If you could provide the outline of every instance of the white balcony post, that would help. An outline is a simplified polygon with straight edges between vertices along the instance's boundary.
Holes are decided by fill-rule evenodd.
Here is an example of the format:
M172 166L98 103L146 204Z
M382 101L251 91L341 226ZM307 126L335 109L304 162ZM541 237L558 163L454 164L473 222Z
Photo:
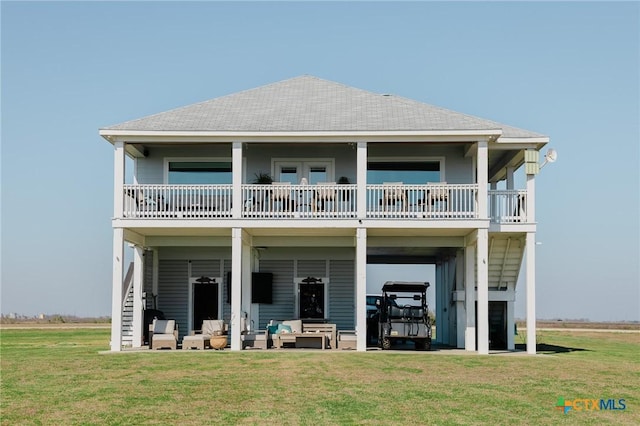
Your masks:
M357 217L361 219L366 218L367 204L367 192L366 188L367 182L366 183L368 154L367 152L368 148L366 142L358 142L357 147L357 194L356 198L357 204Z
M528 223L535 223L535 175L531 174L527 174L526 188L527 192L526 197L526 218Z
M124 230L121 228L114 228L113 233L113 244L112 295L112 307L111 330L111 340L110 345L112 351L116 352L122 350L122 299L124 246Z
M241 142L233 142L232 147L232 184L233 182L232 190L232 218L240 218L242 210L242 169L242 158L243 146Z
M476 351L476 335L475 312L475 278L475 247L472 243L465 247L465 253L464 257L465 261L465 304L466 318L465 341L465 351Z
M487 201L488 197L488 148L487 141L477 141L478 148L477 151L477 173L478 195L478 219L487 219L488 217Z
M478 349L479 354L489 354L489 334L488 311L488 229L478 229L476 260L477 270L477 311Z
M144 265L143 248L139 246L134 246L134 264L133 287L133 326L132 347L137 348L142 347L143 335L143 302L142 297L144 272Z
M536 321L535 280L535 233L529 232L526 236L525 250L526 264L526 319L527 341L526 345L528 354L536 354Z
M366 351L367 344L366 333L366 284L367 276L366 272L367 256L367 232L366 228L358 228L356 232L356 321L357 343L357 351Z
M123 187L125 180L125 158L124 141L116 141L114 144L114 205L113 218L119 218L123 216L124 204L124 196Z

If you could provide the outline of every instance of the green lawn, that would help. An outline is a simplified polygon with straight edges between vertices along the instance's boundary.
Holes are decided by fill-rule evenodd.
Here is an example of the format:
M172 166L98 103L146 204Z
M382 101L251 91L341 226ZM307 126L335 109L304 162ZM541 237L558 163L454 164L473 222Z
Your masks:
M458 355L424 352L390 353L386 352L276 351L170 351L106 354L98 352L108 350L109 329L3 329L0 334L1 380L1 421L3 425L26 424L309 424L640 424L640 333L541 332L538 339L545 354L538 356L515 355L501 356ZM571 411L566 415L554 408L559 398L625 399L626 411Z

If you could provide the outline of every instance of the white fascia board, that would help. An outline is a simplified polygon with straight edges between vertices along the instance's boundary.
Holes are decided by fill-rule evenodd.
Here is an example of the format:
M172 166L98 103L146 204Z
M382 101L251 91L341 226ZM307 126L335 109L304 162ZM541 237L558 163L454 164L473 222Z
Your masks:
M305 236L257 236L253 238L253 246L256 247L264 246L273 247L354 247L354 236L315 236L311 237Z
M462 220L397 220L393 221L386 219L377 220L375 219L363 219L362 222L364 227L371 229L375 229L379 228L386 229L439 229L443 230L450 229L489 229L489 220L476 219Z
M549 143L549 137L543 137L545 136L537 137L528 137L514 138L504 137L500 136L496 141L497 144L536 144L536 145Z
M147 243L149 247L176 246L205 247L227 247L231 245L231 237L226 237L222 236L216 237L180 236L151 236L147 238Z
M473 141L479 138L495 139L502 134L502 130L498 129L490 130L436 130L414 131L307 131L281 132L247 132L225 131L137 131L100 129L99 134L111 143L119 140L129 142L173 142L178 141L203 142L239 140L248 142L255 141L285 141L289 139L295 139L299 141L307 140L317 142L320 137L328 142L343 141L347 142L360 140L369 141L382 140L386 141L390 138L398 138L413 142L417 138L436 141L444 139L458 141Z
M369 247L464 247L465 236L445 236L413 237L408 237L404 236L400 237L386 236L368 236L367 243Z
M535 233L537 228L536 223L528 223L524 224L520 223L514 223L502 224L492 223L489 228L489 232L494 233L526 233L531 232Z

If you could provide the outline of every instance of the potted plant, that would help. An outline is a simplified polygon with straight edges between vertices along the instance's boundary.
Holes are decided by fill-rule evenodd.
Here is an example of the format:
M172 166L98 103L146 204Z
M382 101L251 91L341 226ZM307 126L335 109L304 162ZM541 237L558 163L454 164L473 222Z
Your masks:
M271 184L273 181L273 179L269 173L265 173L265 172L260 171L256 173L255 172L253 183L258 184Z

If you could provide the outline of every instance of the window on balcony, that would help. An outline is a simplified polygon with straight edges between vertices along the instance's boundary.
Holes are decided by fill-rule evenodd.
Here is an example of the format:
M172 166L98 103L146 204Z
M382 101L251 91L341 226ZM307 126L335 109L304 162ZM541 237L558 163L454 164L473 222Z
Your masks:
M168 161L168 184L232 184L232 165L230 161Z
M372 184L381 184L385 182L402 182L405 184L424 184L428 182L440 182L442 177L441 172L441 160L409 161L375 160L369 160L367 170L367 183Z

